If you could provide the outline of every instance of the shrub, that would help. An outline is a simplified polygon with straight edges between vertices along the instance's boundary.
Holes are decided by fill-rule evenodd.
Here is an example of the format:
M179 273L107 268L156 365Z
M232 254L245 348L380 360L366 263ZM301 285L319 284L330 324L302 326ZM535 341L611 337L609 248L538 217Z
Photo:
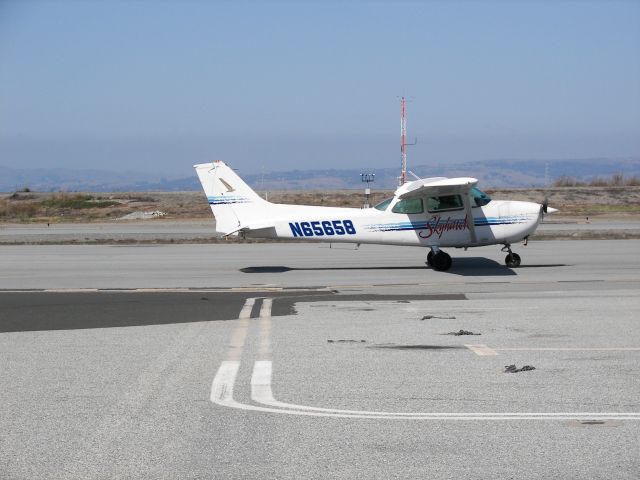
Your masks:
M80 194L74 194L72 195L64 193L57 194L48 199L42 201L41 204L43 208L66 209L76 209L103 208L118 205L119 202L111 200L97 200L92 196Z

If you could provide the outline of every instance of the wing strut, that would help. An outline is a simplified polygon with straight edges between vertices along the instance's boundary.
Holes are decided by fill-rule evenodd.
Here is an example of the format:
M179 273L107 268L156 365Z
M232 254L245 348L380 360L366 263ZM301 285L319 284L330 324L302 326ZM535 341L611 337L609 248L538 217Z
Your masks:
M472 186L470 183L465 190L464 194L462 195L463 199L463 203L465 210L466 219L468 230L469 228L471 242L476 244L477 238L475 230L475 224L471 205L470 196Z

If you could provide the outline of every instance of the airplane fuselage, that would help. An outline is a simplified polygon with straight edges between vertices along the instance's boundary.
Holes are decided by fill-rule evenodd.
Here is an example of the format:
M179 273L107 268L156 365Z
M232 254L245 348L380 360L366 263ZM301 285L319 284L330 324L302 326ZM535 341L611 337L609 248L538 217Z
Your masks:
M370 208L366 209L304 206L280 204L274 204L271 211L273 227L249 231L244 234L250 238L277 238L349 243L362 243L430 247L469 247L505 243L516 243L535 231L541 219L539 203L493 200L488 205L472 208L472 218L463 210L443 212L427 212L416 214L402 214ZM470 227L471 221L475 227L475 241L471 240Z

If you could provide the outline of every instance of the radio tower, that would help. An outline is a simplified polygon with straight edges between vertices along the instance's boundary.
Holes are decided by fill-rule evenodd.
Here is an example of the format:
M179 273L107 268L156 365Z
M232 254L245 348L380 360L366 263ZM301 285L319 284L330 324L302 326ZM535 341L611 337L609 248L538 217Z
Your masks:
M401 99L401 106L400 110L401 118L401 136L400 140L401 152L401 174L399 178L399 186L403 185L406 181L407 158L406 149L407 145L406 140L406 100L404 96Z

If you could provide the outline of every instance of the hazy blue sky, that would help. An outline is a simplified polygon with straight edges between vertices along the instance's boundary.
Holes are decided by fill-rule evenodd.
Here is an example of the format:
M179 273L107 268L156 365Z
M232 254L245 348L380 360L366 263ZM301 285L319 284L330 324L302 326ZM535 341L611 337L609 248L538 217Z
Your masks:
M502 158L544 158L619 157L640 155L640 1L604 1L334 2L82 1L0 1L0 166L75 167L142 170L148 168L179 175L190 175L190 164L219 158L243 167L272 169L393 166L399 162L399 95L409 96L409 137L419 136L419 144L410 150L409 163L452 162Z

